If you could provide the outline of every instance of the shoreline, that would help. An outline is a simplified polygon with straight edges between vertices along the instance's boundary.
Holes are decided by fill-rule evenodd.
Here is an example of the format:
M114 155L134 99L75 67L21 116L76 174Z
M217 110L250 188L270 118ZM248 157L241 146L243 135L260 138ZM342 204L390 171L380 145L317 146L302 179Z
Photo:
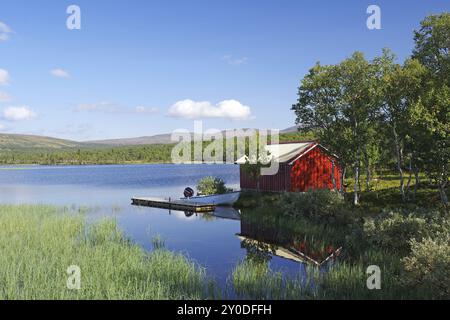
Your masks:
M13 166L22 167L28 166L41 167L58 167L58 166L62 167L77 166L81 167L86 166L110 166L133 165L155 165L159 164L164 165L202 165L200 164L209 165L236 165L233 163L229 163L225 162L221 163L212 163L202 162L184 163L162 162L125 162L121 163L94 163L72 164L67 163L47 164L38 164L34 163L26 164L0 164L0 170L5 169L3 170L10 169L8 167L15 167Z

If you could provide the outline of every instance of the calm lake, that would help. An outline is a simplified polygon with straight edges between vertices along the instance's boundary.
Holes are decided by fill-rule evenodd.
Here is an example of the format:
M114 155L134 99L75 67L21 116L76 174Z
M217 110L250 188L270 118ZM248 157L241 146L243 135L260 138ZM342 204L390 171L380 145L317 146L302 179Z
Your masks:
M208 175L216 176L224 179L230 188L239 189L239 167L234 165L171 165L157 164L153 165L66 166L0 166L0 204L47 204L80 207L89 207L89 219L96 219L107 217L115 217L120 227L128 237L148 250L153 250L152 239L157 235L163 240L167 249L184 254L206 268L207 273L223 285L237 263L247 255L246 249L241 247L241 241L237 235L241 233L241 222L238 218L239 213L230 209L218 212L223 218L206 214L196 214L190 215L183 212L152 208L132 206L130 199L134 196L181 197L185 187L189 186L194 187L201 178ZM303 264L279 257L273 256L270 262L272 269L291 274L304 273L305 269Z

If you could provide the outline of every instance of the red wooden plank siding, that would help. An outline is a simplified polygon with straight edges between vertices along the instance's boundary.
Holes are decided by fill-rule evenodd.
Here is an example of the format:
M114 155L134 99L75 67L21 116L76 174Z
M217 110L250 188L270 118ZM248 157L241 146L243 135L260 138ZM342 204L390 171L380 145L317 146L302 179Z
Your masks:
M332 161L335 161L335 177L337 188L340 189L340 172L338 160L324 152L321 147L316 147L293 163L291 173L291 191L298 192L303 192L309 189L324 189L322 188L332 189L333 185L331 176L332 168Z
M260 176L259 186L261 190L270 191L290 191L290 172L288 164L284 163L280 163L278 173L274 175L268 175ZM240 166L240 185L242 189L256 189L256 181L245 172Z
M260 176L260 190L269 191L284 191L303 192L309 189L322 189L324 188L333 189L333 185L331 176L332 168L332 161L336 162L334 172L337 188L340 189L340 179L341 171L338 160L334 157L330 155L319 146L308 152L298 159L291 165L287 163L281 163L277 174L269 176ZM240 168L240 183L241 189L256 189L256 181L243 171L242 166Z

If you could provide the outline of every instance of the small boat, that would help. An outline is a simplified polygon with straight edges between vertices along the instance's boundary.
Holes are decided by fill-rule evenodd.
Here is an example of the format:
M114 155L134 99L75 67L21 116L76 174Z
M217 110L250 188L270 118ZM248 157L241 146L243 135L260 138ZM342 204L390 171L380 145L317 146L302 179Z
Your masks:
M203 196L202 195L198 196L194 196L186 198L180 198L183 200L192 201L198 203L213 204L219 206L231 206L239 199L240 191L235 191L237 192L229 192L222 194L207 195Z

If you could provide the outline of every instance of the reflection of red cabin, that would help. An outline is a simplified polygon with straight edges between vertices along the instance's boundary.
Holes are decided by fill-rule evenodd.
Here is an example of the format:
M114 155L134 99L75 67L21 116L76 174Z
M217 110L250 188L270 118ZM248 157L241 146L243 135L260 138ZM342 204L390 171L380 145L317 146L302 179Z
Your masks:
M333 189L332 174L333 162L334 164L334 178L336 182L337 189L340 189L340 180L342 171L337 156L330 153L322 146L314 141L309 141L305 142L291 142L274 145L268 145L267 148L275 161L279 162L279 171L274 175L262 175L259 179L259 186L261 191L280 191L303 192L309 189ZM241 165L240 170L240 183L241 189L256 189L256 180L249 175L243 170L242 166L246 160L244 157L235 162Z

